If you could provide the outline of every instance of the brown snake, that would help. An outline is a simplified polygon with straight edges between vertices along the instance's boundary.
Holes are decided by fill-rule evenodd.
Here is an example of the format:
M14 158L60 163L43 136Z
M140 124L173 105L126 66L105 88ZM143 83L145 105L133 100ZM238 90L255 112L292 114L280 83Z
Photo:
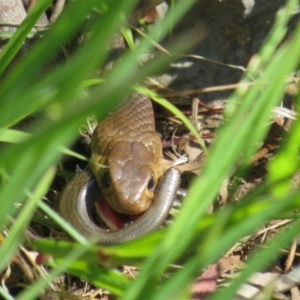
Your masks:
M120 213L131 214L138 214L145 211L149 206L154 196L154 190L162 173L161 161L162 155L162 151L161 142L155 130L154 115L151 100L145 96L141 94L134 93L104 120L98 125L93 134L92 139L92 161L108 166L108 168L102 168L92 163L91 168L96 178L104 196L114 210Z
M105 118L96 128L92 137L92 159L91 169L97 181L105 200L114 211L121 214L134 215L145 212L137 221L119 231L109 233L94 224L91 220L91 206L97 199L89 195L88 187L92 185L92 175L88 172L84 172L75 177L67 186L60 197L58 208L60 214L74 226L79 232L88 237L95 236L100 244L115 244L125 242L137 238L160 227L166 218L180 182L180 173L174 169L168 170L161 180L159 188L157 186L162 175L162 168L161 164L162 154L161 142L155 130L154 115L151 99L141 94L133 93ZM134 19L142 15L161 1L144 1L139 1L138 8L134 14ZM101 168L99 164L107 166Z

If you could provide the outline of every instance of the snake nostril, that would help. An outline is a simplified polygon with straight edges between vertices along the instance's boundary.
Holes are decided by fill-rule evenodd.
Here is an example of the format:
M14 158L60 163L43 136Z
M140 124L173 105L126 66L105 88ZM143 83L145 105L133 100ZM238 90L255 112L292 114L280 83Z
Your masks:
M102 181L105 186L108 187L111 185L111 179L109 171L108 170L104 172L102 177Z
M152 192L154 191L155 183L155 182L153 175L148 183L148 190Z

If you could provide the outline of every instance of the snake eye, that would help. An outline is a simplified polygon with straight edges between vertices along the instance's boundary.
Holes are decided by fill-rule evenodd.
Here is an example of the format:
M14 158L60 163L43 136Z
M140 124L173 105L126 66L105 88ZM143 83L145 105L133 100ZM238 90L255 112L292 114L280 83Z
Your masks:
M153 191L155 186L155 181L153 175L148 183L148 190Z
M107 187L109 187L111 184L111 179L109 171L105 171L103 174L102 179L103 184Z

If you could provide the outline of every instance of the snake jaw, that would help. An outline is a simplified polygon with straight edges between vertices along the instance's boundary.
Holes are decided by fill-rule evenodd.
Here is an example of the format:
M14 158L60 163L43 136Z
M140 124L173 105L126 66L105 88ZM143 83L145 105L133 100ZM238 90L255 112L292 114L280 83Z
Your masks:
M108 169L100 169L98 173L97 180L100 186L105 199L114 210L119 213L132 215L141 213L148 209L152 202L155 189L161 175L161 169L153 156L143 144L138 142L131 142L119 141L112 149L109 154L105 163L108 165Z

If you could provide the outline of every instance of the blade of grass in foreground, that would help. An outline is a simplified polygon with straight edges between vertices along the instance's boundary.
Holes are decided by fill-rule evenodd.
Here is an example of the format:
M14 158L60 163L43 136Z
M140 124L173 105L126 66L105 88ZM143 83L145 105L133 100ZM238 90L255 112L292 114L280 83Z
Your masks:
M133 88L137 91L145 95L146 95L159 104L164 107L172 113L178 118L182 121L182 122L190 131L196 138L198 143L200 146L204 151L206 155L208 155L208 151L207 150L204 142L200 136L196 129L187 117L176 107L171 103L165 99L161 97L155 93L143 87L138 87L138 86Z
M23 202L25 198L24 190L31 190L47 168L57 161L59 154L57 150L60 145L67 145L74 139L79 125L86 116L96 111L99 106L99 99L103 98L101 110L98 115L105 116L105 109L109 108L123 97L124 90L135 81L139 74L132 78L126 78L126 68L133 66L125 63L118 71L127 81L123 82L120 76L118 81L114 80L108 81L96 89L80 103L74 106L74 96L77 97L77 89L92 71L96 64L104 60L104 55L99 57L94 53L101 42L109 40L114 30L102 32L102 38L97 35L93 36L87 45L81 50L64 66L56 68L43 78L36 78L36 68L44 64L53 56L63 39L74 33L73 22L67 22L71 16L67 14L73 12L72 18L77 15L75 26L79 26L83 16L88 8L84 6L83 12L79 9L72 12L72 7L63 15L61 19L41 42L37 44L24 60L14 69L2 83L0 92L1 98L0 102L2 114L0 122L3 126L8 126L33 112L43 113L43 121L37 122L36 129L32 131L32 135L19 144L9 146L1 149L1 166L9 175L9 179L2 185L0 190L1 208L0 214L4 216L8 214L15 215L16 211L13 207L13 202ZM89 248L82 247L79 251L71 252L61 265L51 273L49 278L53 278L68 268L75 259ZM18 299L31 299L36 297L41 290L47 286L47 280L42 280L27 289ZM115 16L111 22L109 16L95 25L100 27L100 23L103 22L103 28L117 28L118 21ZM120 1L118 8L121 12L124 3ZM132 59L136 55L128 55L128 61ZM58 30L61 24L61 29L64 34L59 34ZM1 218L1 222L5 224L5 218ZM8 257L3 263L8 263ZM27 70L26 74L20 70ZM117 14L116 7L113 13ZM41 52L45 54L40 57ZM14 255L12 250L10 256Z
M76 80L68 77L68 82L60 87L60 96L59 101L66 102L66 106L60 106L56 100L55 95L52 96L53 105L48 106L45 102L45 111L44 120L40 122L36 121L35 131L32 136L22 143L1 149L1 157L3 158L0 163L1 167L15 173L10 177L10 181L1 187L0 195L5 199L14 199L14 201L20 201L23 196L23 192L27 187L29 191L32 185L41 175L41 173L57 160L58 154L57 149L62 145L70 143L74 138L77 133L77 129L86 116L95 111L95 107L100 105L96 101L99 97L94 101L93 106L88 108L84 115L80 106L74 107L74 101L73 96L79 79L77 74ZM49 84L46 77L46 84L43 78L35 84L29 85L26 90L20 91L23 93L16 95L14 89L11 97L10 93L6 93L6 102L1 107L2 114L0 120L7 118L14 118L14 112L18 113L26 104L31 105L30 102L34 98L42 97L43 92L47 94L47 89L49 89ZM64 80L65 75L70 75L63 72L59 75L54 70L55 78L50 74L48 78L52 78L51 86L57 85ZM8 213L7 206L12 205L11 201L4 201L0 215L3 216ZM89 65L85 72L80 72L83 81L88 73L95 66ZM84 65L86 57L81 53L76 63ZM73 69L72 64L68 64L63 68L70 73ZM52 35L49 40L45 39L43 43L52 43ZM12 100L13 109L5 105ZM68 119L67 115L62 114L69 111L72 116ZM87 100L82 105L92 104ZM92 49L94 45L92 43L87 46ZM122 12L122 6L118 9ZM35 57L35 51L33 51L33 57ZM99 58L93 62L99 62ZM16 92L20 92L17 87ZM15 186L19 186L17 191ZM107 35L106 40L110 38ZM99 36L95 37L96 41ZM39 164L35 163L39 160ZM36 46L39 50L39 45ZM41 89L39 92L38 87Z
M48 107L50 116L45 115L51 119L58 118L57 113L64 109L59 104L74 103L74 99L79 98L78 89L83 81L89 77L94 69L104 61L107 51L106 47L115 31L121 25L118 16L123 10L125 5L124 3L114 5L113 9L102 18L98 18L93 25L94 30L91 34L90 40L83 46L69 59L67 63L56 67L53 71L41 76L40 70L57 51L66 38L68 40L76 28L81 25L88 12L87 7L90 11L97 2L93 0L81 10L81 3L78 8L75 3L65 12L61 18L43 39L32 48L31 52L26 55L26 60L21 61L17 65L2 82L0 94L2 112L7 110L8 114L3 114L0 120L0 126L11 126L21 119L29 115L34 112ZM66 22L69 22L71 16L76 17L77 23L72 26L66 26ZM70 16L76 8L77 15ZM16 82L20 83L13 89L11 88ZM98 29L108 27L104 32ZM19 71L26 70L26 72Z
M0 262L0 269L5 268L7 263L15 252L19 246L20 239L23 239L26 228L30 221L31 217L38 202L45 195L49 188L55 174L54 168L50 168L44 175L37 184L35 191L29 196L28 200L20 212L18 217L13 224L10 229L10 233L1 244L0 251L0 257L2 258Z
M7 44L1 54L0 59L0 76L2 76L4 71L17 53L21 47L28 35L31 30L37 22L40 17L46 10L51 4L52 0L43 0L37 2L33 7L22 23L20 25L17 30Z
M50 115L45 114L43 123L37 121L35 129L31 136L19 144L11 145L7 145L1 148L1 157L0 166L6 175L6 181L2 182L0 193L1 205L0 218L1 226L7 225L6 215L15 216L18 212L14 207L14 203L18 202L22 203L26 198L26 191L31 191L47 169L55 163L60 155L58 150L61 145L69 144L74 138L77 132L80 122L85 119L79 106L72 110L68 108L76 116L72 116L72 124L69 119L65 120L63 115L60 115L60 120L56 119L58 113ZM24 82L19 83L19 81L13 82L11 78L16 78L17 72L19 65L17 65L15 70L10 73L4 81L5 85L1 85L1 90L3 98L1 98L1 117L2 125L7 120L14 119L17 114L23 113L24 105L31 105L32 99L42 97L43 93L48 93L49 84L42 86L40 84L44 79L39 81L34 77L30 77L37 65L45 60L44 56L38 56L35 50L43 48L48 44L51 44L55 36L50 35L50 39L45 38L41 43L37 45L34 51L28 54L28 61L36 60L33 67L28 66L29 69L33 68L33 71L26 73L19 71L20 75L18 79L23 80L25 75L31 79L32 84L24 87ZM71 90L76 91L76 86L81 78L68 78L70 84L59 86L59 83L64 80L63 73L53 79L50 85L60 87L60 94L64 99L60 98L61 101L65 100L70 106L73 102L71 95L74 95ZM5 267L14 253L14 251L6 252L6 259L1 261L1 268ZM89 64L85 72L80 72L82 82L90 71L96 66ZM114 13L123 11L123 2ZM67 63L65 70L72 70L73 66ZM86 58L81 54L81 64L84 65ZM62 108L57 106L56 98L52 98L53 103L56 108ZM116 24L120 21L115 19L112 27L116 29ZM90 114L95 110L90 108L86 114ZM105 58L101 58L94 59L94 63ZM88 47L91 49L94 45L89 43ZM23 60L21 67L27 66ZM47 112L47 102L43 104ZM19 241L20 237L15 240L16 245ZM49 110L54 112L53 105ZM105 40L109 40L108 32ZM0 252L7 248L1 247ZM23 90L18 87L23 86ZM86 14L85 9L82 13ZM9 81L12 85L8 86ZM100 37L96 36L95 39Z
M284 80L292 70L296 67L299 62L300 44L298 37L300 34L300 26L298 26L290 43L287 44L276 52L263 72L260 81L265 82L271 79L271 83L266 87L264 92L258 100L257 96L259 93L258 87L251 87L257 90L252 93L248 93L243 100L243 104L237 110L230 121L225 125L219 133L218 138L212 150L210 158L201 176L194 184L178 218L175 223L169 230L168 234L150 258L146 261L140 276L127 292L123 299L138 299L146 294L149 299L163 299L164 292L164 286L155 292L153 288L156 284L157 279L169 263L173 262L177 259L188 249L192 241L197 235L195 228L197 223L206 211L206 207L215 197L222 182L231 172L234 167L237 158L250 145L252 151L247 154L252 154L255 148L252 144L262 139L265 134L267 127L261 124L267 124L272 107L279 102L284 92ZM185 280L180 283L183 290L192 279L195 274L187 269L180 271L185 273ZM169 285L173 284L173 288L178 291L179 288L176 281L171 278ZM225 251L224 246L218 244L219 254ZM198 266L199 270L204 266L202 261ZM249 111L249 107L254 108Z

